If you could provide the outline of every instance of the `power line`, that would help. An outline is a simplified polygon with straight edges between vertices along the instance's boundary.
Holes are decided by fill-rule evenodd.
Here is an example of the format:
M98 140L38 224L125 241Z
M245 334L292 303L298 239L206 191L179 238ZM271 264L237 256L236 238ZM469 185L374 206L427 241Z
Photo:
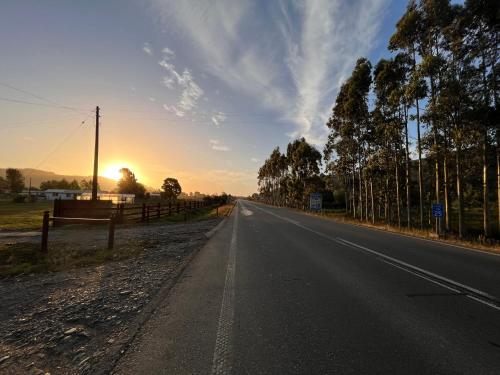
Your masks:
M38 95L33 93L26 90L21 89L5 83L0 82L0 85L22 93L27 94L36 98L42 100L49 102L49 103L54 104L59 106L60 104L55 102L51 100Z
M47 119L39 120L37 119L17 122L4 124L2 126L0 123L0 131L5 130L15 129L25 127L30 127L36 125L59 125L54 122L56 121L63 120L71 118L78 116L78 114L74 113L76 114L70 114L56 120L52 119Z
M26 104L31 105L47 107L58 108L74 111L81 113L84 111L86 112L87 110L78 108L61 105L55 105L40 103L31 102L22 100L0 97L0 100L9 102Z
M71 132L67 134L68 135L50 151L35 167L35 169L39 167L49 159L53 154L59 150L61 146L71 138L85 123L93 113L94 112L90 112L84 120L79 123Z

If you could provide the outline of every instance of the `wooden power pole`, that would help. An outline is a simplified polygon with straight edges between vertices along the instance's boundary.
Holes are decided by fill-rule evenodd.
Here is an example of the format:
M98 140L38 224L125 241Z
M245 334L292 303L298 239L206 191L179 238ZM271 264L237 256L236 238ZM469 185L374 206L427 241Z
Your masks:
M99 106L97 106L96 109L96 116L95 137L95 141L94 160L94 164L92 184L92 200L97 200L98 175L98 162L99 140Z

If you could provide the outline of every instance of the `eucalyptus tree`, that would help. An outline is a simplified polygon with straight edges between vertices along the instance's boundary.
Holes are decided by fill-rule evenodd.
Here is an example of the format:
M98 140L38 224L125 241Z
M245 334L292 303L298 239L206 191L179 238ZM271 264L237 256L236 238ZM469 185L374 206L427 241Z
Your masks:
M489 213L489 156L492 142L490 140L495 133L496 139L497 189L499 212L496 225L500 225L500 127L498 116L499 91L498 90L497 77L499 65L498 56L500 29L499 15L500 7L498 1L488 0L466 0L463 16L465 25L464 44L474 72L477 88L473 93L475 104L475 119L481 133L482 165L483 231L486 237L490 236Z
M311 145L303 137L288 144L287 149L286 157L289 168L290 178L290 183L289 188L291 188L292 198L296 206L302 205L304 207L306 203L306 195L308 184L312 183L317 175L319 175L321 162L321 154L316 148Z
M390 194L391 189L390 186L391 174L394 174L394 184L396 195L396 214L398 226L401 226L401 206L399 168L401 159L400 156L402 150L403 126L405 119L401 112L399 97L400 72L397 65L393 59L390 60L382 59L377 64L374 70L374 92L376 96L375 108L373 112L373 122L375 129L375 137L376 141L380 147L380 156L384 159L386 178L386 197ZM386 209L390 214L390 200L386 198L387 207Z
M463 146L472 134L470 124L473 103L470 95L471 89L471 79L473 71L469 54L468 56L464 42L467 32L464 21L464 11L463 7L457 5L452 8L453 14L453 21L447 29L446 33L447 65L443 73L443 78L442 87L436 102L437 111L441 112L446 116L452 127L450 132L455 149L456 187L456 192L458 204L458 235L460 239L465 235L464 201L463 195L464 187L462 161Z
M422 25L422 15L417 5L416 1L412 0L409 3L405 13L397 23L396 28L396 32L390 37L389 48L392 52L399 50L407 56L411 62L411 69L409 81L406 87L406 95L412 98L415 104L416 113L415 116L417 132L418 173L419 191L419 203L420 225L422 230L424 221L423 216L423 182L422 159L421 134L420 121L420 106L419 101L425 97L427 89L425 82L419 75L417 71L417 48Z
M368 109L368 95L371 84L371 64L366 58L359 58L356 63L351 75L342 86L337 97L332 113L327 125L330 129L330 135L325 150L325 156L331 157L332 151L336 151L336 156L342 163L346 169L350 167L352 175L352 198L354 219L357 215L362 219L364 214L367 219L367 192L366 175L363 170L370 147L370 140L367 136L370 123L370 117ZM365 210L363 210L363 177L365 177ZM356 206L356 195L358 195L358 201ZM359 187L356 193L356 182ZM356 181L356 171L358 180Z
M435 202L440 204L441 190L441 184L440 161L446 152L440 142L440 128L446 127L446 123L439 123L436 107L436 98L440 89L440 83L443 69L445 65L445 60L443 55L444 31L450 24L452 20L452 9L449 0L421 0L419 4L420 23L417 46L421 60L418 65L417 74L428 82L429 90L429 99L427 103L425 116L423 116L423 120L428 124L432 134L433 143L430 150L434 156ZM439 219L436 222L436 229L439 233Z

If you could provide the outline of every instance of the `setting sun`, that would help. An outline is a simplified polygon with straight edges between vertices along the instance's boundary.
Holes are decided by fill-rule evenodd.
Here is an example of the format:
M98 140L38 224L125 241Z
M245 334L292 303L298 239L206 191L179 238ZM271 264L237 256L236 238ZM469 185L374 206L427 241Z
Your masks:
M118 181L122 176L120 172L121 167L122 168L128 168L132 169L128 166L123 164L112 164L107 166L104 170L102 174L102 176L108 178Z

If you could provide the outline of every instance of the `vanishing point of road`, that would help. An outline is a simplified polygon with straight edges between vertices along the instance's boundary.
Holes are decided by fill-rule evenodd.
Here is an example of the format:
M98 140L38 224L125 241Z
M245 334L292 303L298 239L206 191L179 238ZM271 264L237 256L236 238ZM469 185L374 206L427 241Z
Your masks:
M170 294L143 328L116 367L115 372L121 374L500 374L500 256L430 241L337 222L291 210L240 200L230 216L194 259Z

